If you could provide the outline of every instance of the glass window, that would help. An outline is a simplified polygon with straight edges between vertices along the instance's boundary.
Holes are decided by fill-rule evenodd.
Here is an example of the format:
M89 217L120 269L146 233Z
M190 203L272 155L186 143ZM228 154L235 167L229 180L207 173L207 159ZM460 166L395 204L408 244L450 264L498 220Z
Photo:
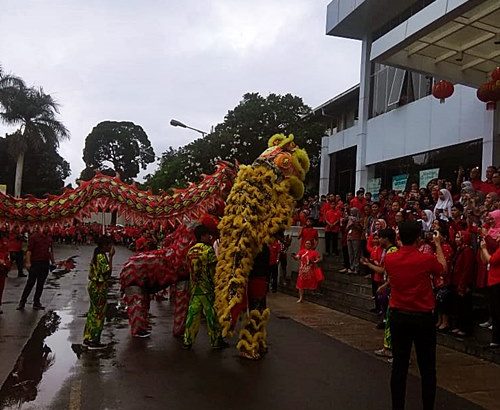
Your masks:
M393 75L388 78L392 79L387 104L388 107L398 104L401 98L401 94L405 77L406 71L402 69L396 68Z
M426 169L439 168L439 177L455 183L457 178L457 171L461 165L466 171L466 175L468 175L469 170L477 166L481 167L482 159L482 140L476 140L476 141L460 144L439 149L397 159L383 162L373 165L375 167L374 178L382 178L382 187L392 189L392 177L398 175L405 174L409 175L408 179L409 183L419 181L419 172Z

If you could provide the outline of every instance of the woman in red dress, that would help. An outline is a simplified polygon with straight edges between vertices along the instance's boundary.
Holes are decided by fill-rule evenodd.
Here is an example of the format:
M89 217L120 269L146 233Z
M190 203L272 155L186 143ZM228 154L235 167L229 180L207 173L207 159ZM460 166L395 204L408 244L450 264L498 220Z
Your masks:
M11 263L9 257L9 253L7 233L0 230L0 314L3 313L1 308L2 302L2 296L4 288L6 278L11 266Z
M306 248L305 247L305 242L309 240L312 244L312 248L316 248L318 241L318 232L313 226L313 222L312 218L307 218L306 223L306 225L302 228L298 237L299 240L300 238L300 249Z
M299 269L296 287L299 292L299 298L297 303L302 303L303 301L304 290L307 289L313 290L317 289L319 283L325 279L321 268L317 265L321 258L320 253L313 248L313 242L310 240L305 240L305 248L301 249L298 253L292 256L297 260L299 260Z

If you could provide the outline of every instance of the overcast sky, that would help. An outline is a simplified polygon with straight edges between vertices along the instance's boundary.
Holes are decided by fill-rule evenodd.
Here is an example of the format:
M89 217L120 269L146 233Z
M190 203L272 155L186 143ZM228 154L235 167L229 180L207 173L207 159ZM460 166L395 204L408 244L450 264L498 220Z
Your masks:
M360 43L353 41L325 36L326 7L330 0L33 0L2 0L0 19L0 63L6 71L20 76L30 85L41 86L61 104L60 119L71 132L71 140L62 144L58 152L71 164L72 175L66 182L73 182L84 167L82 156L85 139L95 125L104 120L131 121L143 127L158 156L170 146L179 147L199 137L197 133L185 129L170 127L169 120L174 118L196 128L209 131L211 127L222 122L227 111L235 107L245 92L292 94L302 97L305 103L314 107L359 82ZM3 127L0 132L10 131ZM146 172L154 171L155 165Z

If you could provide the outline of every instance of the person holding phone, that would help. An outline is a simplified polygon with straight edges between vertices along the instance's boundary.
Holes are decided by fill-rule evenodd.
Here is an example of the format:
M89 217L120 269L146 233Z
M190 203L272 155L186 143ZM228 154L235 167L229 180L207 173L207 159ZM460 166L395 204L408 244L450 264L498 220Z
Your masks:
M422 254L416 247L421 234L421 224L416 221L404 221L399 226L399 234L403 246L396 252L387 255L385 259L385 268L391 288L391 296L389 304L391 314L390 331L391 329L393 361L391 379L392 409L404 409L405 403L407 374L412 346L414 343L422 384L422 400L424 409L433 409L436 395L436 333L434 312L436 304L433 288L433 280L448 268L441 246L441 235L437 230L432 237L436 248L436 255Z

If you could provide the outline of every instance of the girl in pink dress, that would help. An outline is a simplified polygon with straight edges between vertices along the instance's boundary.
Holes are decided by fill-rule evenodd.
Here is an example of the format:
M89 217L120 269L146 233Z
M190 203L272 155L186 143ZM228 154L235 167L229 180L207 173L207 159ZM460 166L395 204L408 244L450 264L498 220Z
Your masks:
M304 289L308 289L313 290L317 289L319 283L325 279L321 268L317 265L321 258L320 253L313 248L313 242L310 240L306 240L304 245L306 246L296 254L292 255L296 260L299 260L299 270L296 284L299 294L298 304L303 302Z

